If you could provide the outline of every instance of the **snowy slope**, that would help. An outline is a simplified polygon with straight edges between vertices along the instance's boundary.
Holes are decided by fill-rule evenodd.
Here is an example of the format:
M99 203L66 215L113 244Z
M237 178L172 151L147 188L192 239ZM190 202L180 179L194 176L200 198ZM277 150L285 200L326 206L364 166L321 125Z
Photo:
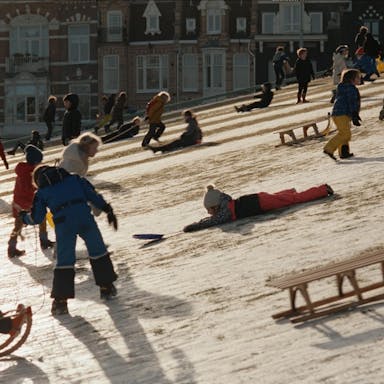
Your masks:
M29 340L9 359L0 360L0 383L126 383L133 384L310 383L383 383L382 355L384 308L382 303L297 326L287 322L273 322L271 315L288 307L288 294L265 285L270 277L343 259L371 249L383 247L384 216L383 125L378 119L384 87L384 79L361 87L363 125L353 129L351 148L357 157L337 163L322 155L323 140L311 140L300 146L274 148L280 142L276 130L302 122L325 118L330 109L329 99L331 86L327 78L312 83L308 93L311 104L295 105L295 86L277 92L270 108L237 115L230 100L225 106L198 108L198 118L205 135L205 141L215 141L220 145L184 150L165 155L155 155L140 148L140 137L122 142L104 145L90 165L90 178L116 210L121 228L116 233L109 228L104 217L97 219L112 252L118 275L119 298L105 306L99 299L83 244L79 241L75 299L68 302L71 315L56 319L50 316L50 289L54 262L50 252L41 253L37 240L37 228L26 228L23 246L28 254L18 260L9 260L6 255L7 240L12 227L10 212L13 173L2 168L0 192L1 250L2 256L0 310L13 309L20 301L33 307L34 321ZM235 197L263 190L271 192L291 187L301 190L325 182L331 185L339 196L252 219L240 221L217 228L189 234L180 233L150 247L142 247L143 243L132 238L133 233L152 232L171 234L205 215L201 200L204 188L210 182ZM164 135L164 141L177 137L184 127L183 121L173 119ZM45 153L48 163L60 156L62 147L50 147ZM334 284L331 280L314 289L315 294L334 292ZM366 281L377 279L378 271L368 269L362 278ZM9 161L12 169L22 157L18 155Z

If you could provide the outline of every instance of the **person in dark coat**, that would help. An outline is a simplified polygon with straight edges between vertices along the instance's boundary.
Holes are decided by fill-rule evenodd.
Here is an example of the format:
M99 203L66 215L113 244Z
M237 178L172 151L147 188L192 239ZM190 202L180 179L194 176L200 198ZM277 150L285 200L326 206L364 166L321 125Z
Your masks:
M46 109L45 110L43 117L44 121L46 124L47 128L47 132L45 138L48 142L50 139L52 134L54 121L55 121L56 106L57 98L54 96L50 96L48 99L48 105Z
M234 107L237 112L242 112L251 111L252 109L259 108L265 108L269 106L273 98L273 93L271 90L271 84L267 82L267 83L262 84L261 89L261 93L255 95L254 98L260 99L261 100L248 104L244 104L240 107L234 106L236 107Z
M311 188L302 192L298 192L294 189L289 189L270 194L272 193L261 192L242 196L237 199L233 199L230 195L224 193L217 189L213 185L209 185L204 196L203 204L210 216L199 221L185 226L183 232L190 232L204 229L240 219L263 214L270 211L291 206L295 204L303 203L326 197L334 194L332 189L327 183L319 186Z
M24 151L27 145L32 145L38 148L39 148L42 152L44 148L44 144L41 138L41 136L39 132L35 130L34 130L32 131L31 132L31 137L29 141L26 144L20 141L18 141L12 150L7 151L8 156L9 155L15 155L16 152L19 147L22 151Z
M107 214L108 222L117 230L117 221L112 208L87 180L77 175L72 175L62 168L43 165L34 170L33 179L38 189L34 198L31 213L24 213L20 215L25 224L34 225L44 222L48 207L53 215L57 244L57 255L51 294L53 299L51 313L57 315L68 313L67 300L75 297L74 282L75 278L76 242L78 235L84 240L89 256L91 266L96 283L100 288L100 297L106 301L116 295L117 291L113 283L117 278L109 253L103 240L102 235L91 211L90 203Z
M294 70L298 83L297 103L303 102L304 103L308 102L306 98L307 91L310 80L316 78L314 73L312 64L308 57L308 50L305 48L299 48L297 51L298 58L295 63Z
M354 40L357 47L357 49L363 47L364 47L365 42L366 40L366 36L368 32L368 28L365 26L361 26L358 33L356 35Z
M373 72L379 77L381 76L380 75L377 69L376 63L376 59L380 54L380 46L377 40L375 39L374 38L372 34L368 32L366 35L366 39L363 48L365 53L370 59L372 67L374 67L375 71Z
M280 46L278 46L273 57L272 62L276 78L275 87L276 90L279 90L285 77L284 67L285 63L289 63L289 59L284 50L284 47Z
M132 121L125 123L116 131L107 134L101 137L102 142L105 143L115 142L121 140L129 138L131 138L139 133L141 122L141 118L137 116L136 117L132 119Z
M105 132L110 132L110 128L113 124L117 123L117 128L118 130L123 123L124 123L123 114L125 106L127 100L127 96L125 92L120 92L112 108L110 113L111 115L111 119L108 124L105 125Z
M62 133L62 143L66 146L70 140L79 136L81 131L81 121L82 117L80 112L78 109L79 103L79 99L78 95L73 93L68 93L63 99L64 106L66 110L63 120Z
M9 169L9 164L8 164L4 150L3 144L2 143L0 139L0 158L1 158L6 169Z
M158 146L154 146L148 145L147 147L155 153L159 151L166 152L190 146L201 143L202 137L202 132L197 121L196 117L191 110L184 110L183 114L185 122L188 124L185 131L182 134L179 139L164 145Z

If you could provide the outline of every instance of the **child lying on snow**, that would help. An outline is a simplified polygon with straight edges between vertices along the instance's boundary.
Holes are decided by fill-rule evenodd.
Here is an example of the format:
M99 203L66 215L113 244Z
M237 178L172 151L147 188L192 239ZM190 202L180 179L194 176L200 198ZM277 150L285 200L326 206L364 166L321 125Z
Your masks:
M264 192L242 196L235 200L230 196L217 189L212 185L208 185L204 198L203 203L208 212L211 216L194 223L187 225L182 231L187 232L196 231L228 222L252 216L259 215L272 210L287 207L299 203L303 203L333 195L333 190L329 185L324 184L317 187L313 187L303 192L298 192L294 189L288 189L272 194Z

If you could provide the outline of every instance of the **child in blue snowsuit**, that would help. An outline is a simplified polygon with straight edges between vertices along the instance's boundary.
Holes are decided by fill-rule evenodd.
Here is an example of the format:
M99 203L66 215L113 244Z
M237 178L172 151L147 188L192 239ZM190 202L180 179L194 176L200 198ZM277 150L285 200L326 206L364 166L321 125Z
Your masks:
M37 168L33 175L33 179L38 189L35 195L33 205L30 214L22 214L23 222L27 224L37 224L44 221L48 207L53 215L57 244L57 260L54 273L51 296L54 300L52 304L52 315L68 313L67 304L67 299L74 298L74 284L76 255L75 250L78 235L84 240L90 257L90 261L96 284L100 287L100 295L102 299L109 299L116 295L117 291L113 283L117 278L109 253L105 245L101 234L93 216L88 202L107 213L108 221L117 231L117 221L112 208L94 188L90 182L80 176L70 174L62 168L43 165Z

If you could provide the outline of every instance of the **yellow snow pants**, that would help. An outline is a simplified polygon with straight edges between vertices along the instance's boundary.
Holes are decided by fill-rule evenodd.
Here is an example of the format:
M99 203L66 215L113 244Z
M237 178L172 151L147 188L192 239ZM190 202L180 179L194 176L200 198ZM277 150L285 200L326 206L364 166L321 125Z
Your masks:
M338 131L335 136L328 141L324 148L324 151L333 154L337 148L339 151L339 156L341 153L341 145L348 145L351 138L351 118L345 114L340 116L332 116L332 119Z

